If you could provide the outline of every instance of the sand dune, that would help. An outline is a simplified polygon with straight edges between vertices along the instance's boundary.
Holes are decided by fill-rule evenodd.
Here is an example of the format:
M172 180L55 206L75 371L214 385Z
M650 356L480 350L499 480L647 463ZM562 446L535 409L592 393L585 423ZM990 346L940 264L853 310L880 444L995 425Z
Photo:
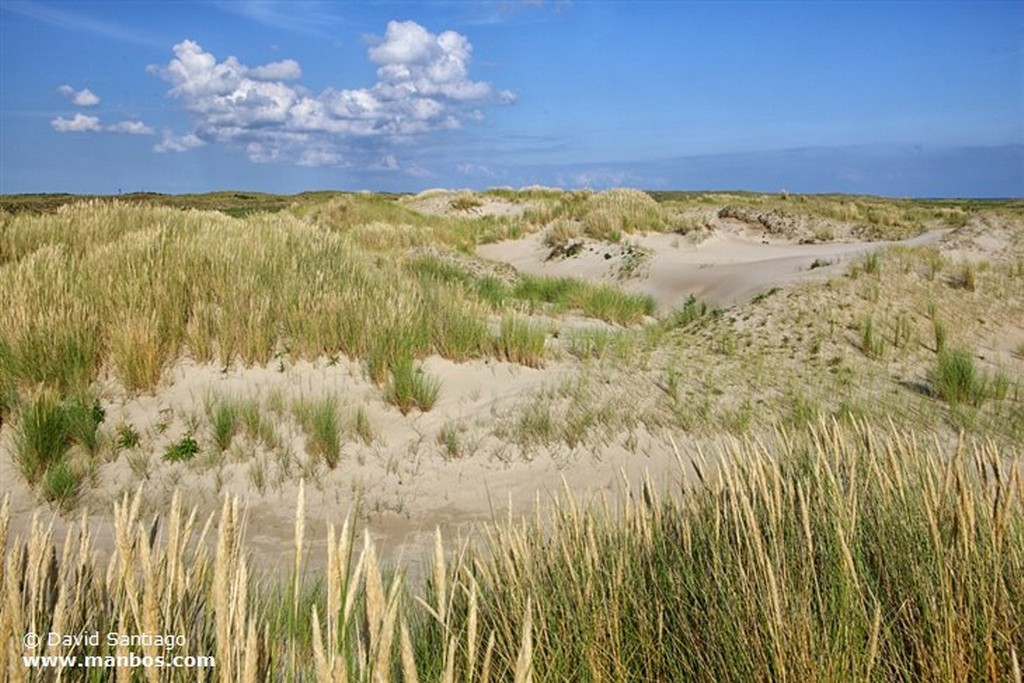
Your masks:
M639 276L622 277L623 263L630 253L620 246L589 240L583 241L583 248L576 256L550 259L551 249L543 244L541 234L534 234L518 240L482 245L477 252L483 257L508 263L521 272L542 275L575 277L598 281L613 281L632 291L650 294L666 310L683 304L690 295L722 307L746 300L772 287L810 279L824 279L840 272L850 260L881 247L900 243L854 241L802 244L751 237L740 226L718 230L705 240L695 243L684 236L668 234L631 235L625 241L647 253ZM937 242L949 230L933 230L901 243L910 246L921 246Z

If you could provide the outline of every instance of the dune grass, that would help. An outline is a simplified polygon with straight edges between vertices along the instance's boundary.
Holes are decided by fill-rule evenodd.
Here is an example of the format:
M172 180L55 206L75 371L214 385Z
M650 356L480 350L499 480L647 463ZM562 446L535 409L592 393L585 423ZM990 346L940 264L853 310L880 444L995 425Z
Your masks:
M415 278L396 260L381 258L349 233L359 227L403 217L424 229L443 230L443 221L425 218L389 200L343 198L308 210L310 217L290 213L252 214L243 221L214 213L93 201L64 206L52 214L7 216L0 240L0 412L7 415L17 393L42 384L64 394L85 391L107 362L129 392L154 391L167 367L186 354L200 362L266 364L283 352L302 359L341 354L367 361L369 375L377 382L386 381L391 366L405 356L420 358L433 352L457 361L487 355L491 349L482 302L451 277ZM479 225L468 219L457 228L471 238ZM494 282L479 287L495 296ZM429 240L445 242L431 232Z
M178 495L157 526L142 518L140 495L115 506L115 544L108 570L101 569L84 526L62 548L50 527L37 520L25 538L8 538L10 502L0 505L0 545L5 546L0 633L115 631L187 634L174 654L214 658L216 680L561 680L1013 680L1019 676L1024 637L1024 491L1018 463L992 445L962 443L952 451L898 430L876 430L859 423L831 423L757 442L738 442L706 456L689 452L692 482L664 491L648 481L615 504L561 498L549 516L490 526L480 544L446 546L439 535L425 578L407 581L383 568L368 538L359 544L353 524L329 528L326 571L304 569L305 513L301 492L296 513L296 552L292 580L269 580L250 560L239 501L225 500L219 519L204 523L185 511ZM76 648L74 654L107 657L154 654L144 646L120 649L102 643ZM0 650L0 672L21 670L21 640ZM174 669L153 669L150 681L178 680ZM95 680L116 680L114 668L93 670ZM69 648L55 644L46 654L70 654Z
M424 412L431 410L439 398L441 389L441 380L427 373L421 366L414 363L411 358L403 358L391 370L391 379L385 390L385 399L400 409L403 415L416 408Z
M296 401L292 407L293 415L306 434L306 448L310 454L322 458L331 469L336 468L340 460L343 429L337 409L337 398L330 396L317 399L308 399Z
M502 320L499 335L495 342L497 354L502 359L529 367L540 368L543 362L546 334L543 328L519 317L507 314Z

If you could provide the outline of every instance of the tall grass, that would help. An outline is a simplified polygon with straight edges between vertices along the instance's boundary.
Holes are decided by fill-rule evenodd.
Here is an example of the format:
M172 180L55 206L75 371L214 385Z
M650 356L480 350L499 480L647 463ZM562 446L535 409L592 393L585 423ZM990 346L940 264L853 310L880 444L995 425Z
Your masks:
M1019 466L988 446L951 455L895 434L879 435L868 428L820 427L807 438L781 435L771 447L752 443L737 444L714 471L698 458L694 464L704 483L661 501L649 483L638 489L617 518L607 506L586 507L565 501L553 518L491 533L488 558L478 573L488 624L523 625L523 618L505 608L531 595L535 609L533 650L538 677L545 680L1015 680L1024 643L1024 533Z
M29 485L44 482L49 470L59 466L67 472L67 454L72 445L78 444L90 455L96 452L98 445L97 429L104 418L104 412L97 402L75 397L62 400L52 391L44 390L21 406L14 441L16 463Z
M530 322L515 316L507 315L502 320L499 335L495 342L496 351L499 357L510 362L536 368L541 367L543 362L546 334L543 328Z
M317 214L305 220L288 213L252 215L241 221L216 213L133 206L117 202L84 202L45 216L20 215L6 220L1 239L4 259L0 266L0 391L6 404L18 393L43 384L65 394L85 391L107 363L130 392L154 390L167 367L186 354L201 362L265 364L284 350L304 359L340 354L369 360L372 378L382 383L398 358L436 353L457 360L484 355L491 349L482 306L457 283L415 278L394 259L381 258L349 233L362 219L340 226ZM412 213L396 204L346 201L357 214L370 213L376 221L393 213Z
M424 680L828 680L1018 680L1024 643L1024 490L1018 464L991 444L944 448L896 430L878 432L863 425L833 423L756 442L736 442L709 457L690 453L694 482L662 494L649 480L626 492L621 506L602 501L586 504L565 495L548 515L485 529L483 543L447 547L438 533L425 578L407 581L383 567L367 535L360 543L353 524L328 528L326 570L307 571L304 500L297 501L293 576L275 579L258 571L246 549L244 516L237 500L226 499L217 519L198 520L175 494L168 513L155 525L143 519L141 494L116 504L110 562L97 560L88 519L61 546L51 526L35 520L26 537L10 538L10 501L0 504L0 544L6 549L0 581L0 633L8 634L0 651L0 671L13 680L23 678L22 654L109 656L111 667L90 670L91 680L111 681L140 674L117 666L117 656L159 654L150 646L52 646L27 652L20 636L27 632L181 634L173 654L217 659L204 673L221 681L304 680L401 681ZM147 681L181 680L182 670L150 668Z

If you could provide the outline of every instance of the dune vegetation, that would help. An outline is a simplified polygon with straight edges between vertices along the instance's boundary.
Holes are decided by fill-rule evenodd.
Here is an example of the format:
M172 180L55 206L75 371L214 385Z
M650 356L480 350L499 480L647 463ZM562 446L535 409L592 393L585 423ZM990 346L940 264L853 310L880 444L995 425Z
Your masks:
M676 680L1021 680L1024 652L1024 295L1024 207L1021 203L889 200L867 197L496 188L481 193L432 191L409 197L322 192L285 197L253 193L84 199L59 195L0 197L0 472L12 474L11 492L0 509L0 676L10 680L50 680L23 664L22 655L98 656L115 666L60 674L67 680L187 680L196 670L118 667L117 657L168 654L151 644L57 644L29 653L21 640L25 632L179 633L176 655L216 658L207 680L435 681ZM431 556L393 564L371 541L370 519L414 517L418 480L451 496L479 485L480 472L538 468L556 489L562 471L565 490L524 517L510 510L465 535L436 533ZM806 259L799 279L767 284L755 295L721 306L680 291L669 307L645 284L660 252L700 251L723 235L750 245L853 245L842 257ZM250 505L288 518L288 567L259 558L249 538ZM477 255L478 246L525 239L538 257L533 273ZM597 495L571 479L602 459L622 468L618 491ZM673 462L673 476L636 478L625 465ZM563 271L586 257L600 265L599 276L566 276ZM311 507L311 500L352 510L347 519ZM211 381L179 388L191 372ZM694 265L704 275L723 264Z
M217 680L681 680L1019 680L1024 638L1024 488L1018 464L991 445L961 445L950 452L910 433L878 432L860 423L831 423L795 435L780 431L764 442L738 442L686 464L697 472L694 485L660 494L646 481L621 507L564 496L548 518L488 528L482 542L447 550L439 533L428 576L412 585L383 568L368 537L360 541L351 523L329 531L327 570L315 573L304 570L304 498L297 499L294 562L288 582L255 571L245 552L245 517L236 498L206 522L187 512L178 496L160 524L140 518L138 496L124 499L115 510L116 545L108 565L98 564L85 520L61 547L46 524L36 521L26 539L8 543L9 505L0 508L0 538L9 548L1 579L0 633L9 644L23 631L77 633L100 627L129 632L185 635L173 655L215 656ZM37 654L88 656L115 663L128 649L103 642L95 646L51 646ZM24 672L18 646L0 648L0 670L17 681ZM113 666L89 680L117 680L131 669ZM152 669L147 680L179 680L180 671ZM148 645L138 656L169 655L167 648Z

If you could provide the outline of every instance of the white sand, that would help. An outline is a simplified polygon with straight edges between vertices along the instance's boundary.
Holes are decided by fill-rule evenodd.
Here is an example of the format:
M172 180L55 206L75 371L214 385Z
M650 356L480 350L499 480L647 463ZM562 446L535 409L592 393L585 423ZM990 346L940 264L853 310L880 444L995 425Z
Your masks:
M620 277L620 270L624 258L621 247L586 239L583 252L572 257L547 260L552 250L542 244L542 234L534 234L518 240L482 245L477 250L480 256L510 264L522 272L540 275L576 277L593 281L617 282L629 290L650 294L665 310L681 305L691 295L715 305L729 305L748 299L772 287L809 279L823 279L840 273L849 261L892 242L832 242L819 244L769 243L748 236L738 229L717 231L710 237L696 244L683 236L668 234L635 235L624 238L625 242L650 251L650 257L640 277ZM910 246L919 246L936 242L948 231L934 230L902 243ZM816 262L830 265L811 268Z

